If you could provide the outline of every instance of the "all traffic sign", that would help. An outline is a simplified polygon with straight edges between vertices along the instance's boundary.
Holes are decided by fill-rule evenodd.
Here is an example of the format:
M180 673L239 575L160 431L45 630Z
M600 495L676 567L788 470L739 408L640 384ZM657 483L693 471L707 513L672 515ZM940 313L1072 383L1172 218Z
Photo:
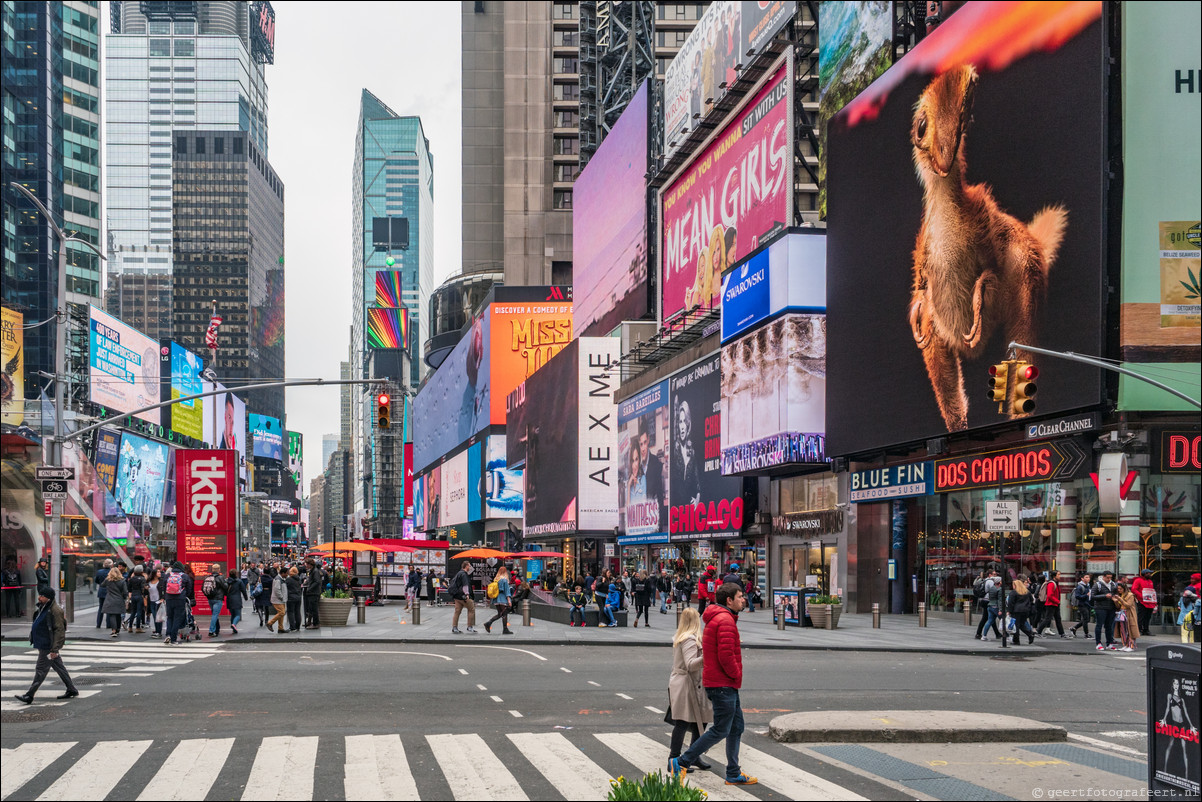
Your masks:
M35 467L35 478L38 480L60 480L71 481L75 479L75 474L74 467L68 466L64 467L43 465Z
M985 529L989 532L1000 532L1017 531L1019 527L1019 501L985 501L986 514L985 521Z

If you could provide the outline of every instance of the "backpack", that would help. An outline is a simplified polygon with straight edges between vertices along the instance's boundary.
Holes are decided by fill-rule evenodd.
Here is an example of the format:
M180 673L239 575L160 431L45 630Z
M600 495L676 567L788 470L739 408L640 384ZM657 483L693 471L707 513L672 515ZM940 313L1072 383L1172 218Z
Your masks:
M183 592L182 574L173 571L167 575L166 592L169 595L181 595Z
M496 599L499 595L499 583L494 579L487 587L486 594L489 599Z
M261 579L256 582L251 591L249 595L253 598L256 598L262 594L263 588Z
M1047 599L1048 589L1048 585L1051 580L1048 580L1041 585L1038 591L1038 601L1046 603Z
M211 575L206 576L202 585L202 593L207 597L213 596L216 591L216 580L214 576L210 574Z
M972 589L974 598L979 600L985 598L985 585L986 581L984 577L980 577L974 583Z

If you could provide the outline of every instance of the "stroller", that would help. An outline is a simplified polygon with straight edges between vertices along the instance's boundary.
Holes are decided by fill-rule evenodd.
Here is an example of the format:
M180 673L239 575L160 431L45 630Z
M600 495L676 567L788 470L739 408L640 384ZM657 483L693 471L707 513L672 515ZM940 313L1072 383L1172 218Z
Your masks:
M191 600L185 596L185 622L179 634L182 641L194 640L198 641L202 640L202 636L197 625L193 612ZM184 633L189 627L191 632Z

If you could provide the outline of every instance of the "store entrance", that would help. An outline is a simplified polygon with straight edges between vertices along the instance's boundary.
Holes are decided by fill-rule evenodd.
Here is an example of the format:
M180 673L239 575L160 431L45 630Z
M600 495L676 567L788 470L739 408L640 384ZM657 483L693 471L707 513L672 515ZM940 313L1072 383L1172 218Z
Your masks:
M811 589L822 595L829 595L842 587L842 581L838 574L838 545L833 541L829 542L815 541L803 546L783 547L781 553L782 571L787 586Z

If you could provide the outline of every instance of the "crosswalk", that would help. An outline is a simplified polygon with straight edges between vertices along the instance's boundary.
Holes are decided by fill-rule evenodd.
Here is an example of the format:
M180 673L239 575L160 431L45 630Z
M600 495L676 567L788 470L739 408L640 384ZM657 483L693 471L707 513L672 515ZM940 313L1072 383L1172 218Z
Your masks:
M612 779L621 775L635 777L666 767L668 733L555 731L505 733L384 734L202 738L177 741L117 740L89 744L73 741L19 745L0 750L4 768L0 776L0 800L77 800L128 799L202 800L210 796L248 800L369 799L388 800L452 799L459 800L522 800L546 797L546 786L566 800L605 800ZM724 785L720 766L712 772L695 771L688 780L709 793L709 800L735 802L764 799L859 800L864 798L744 742L740 756L746 770L759 776L761 785L745 788ZM342 763L341 784L330 778L330 770Z
M105 689L132 682L137 683L169 671L173 668L216 655L223 646L216 643L192 643L175 647L165 646L160 640L110 641L69 641L62 651L63 660L80 692L80 698L95 696ZM11 697L27 690L32 678L38 655L36 650L5 645L0 653L0 710L23 709L24 705ZM62 692L62 684L52 670L39 691L35 701L37 705L60 706L70 703L54 699Z

